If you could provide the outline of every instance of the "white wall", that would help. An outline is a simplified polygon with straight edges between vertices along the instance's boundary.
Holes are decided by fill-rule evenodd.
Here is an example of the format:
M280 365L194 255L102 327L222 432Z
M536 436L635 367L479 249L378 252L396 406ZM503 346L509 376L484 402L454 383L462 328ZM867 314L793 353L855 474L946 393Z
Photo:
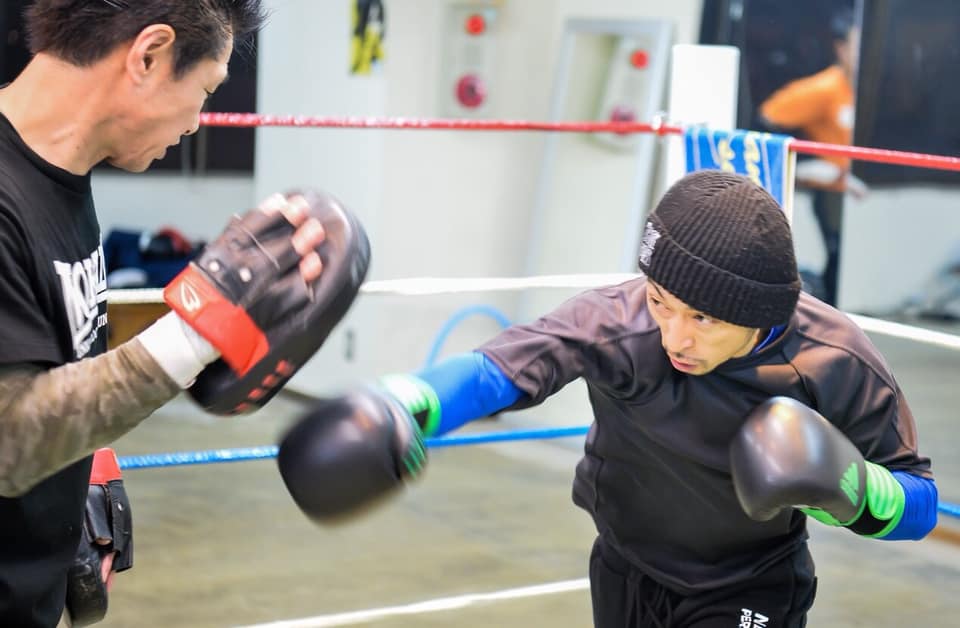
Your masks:
M922 291L935 274L950 260L956 263L957 248L960 243L960 188L930 185L873 190L862 201L848 198L845 207L842 235L838 300L842 309L879 315L899 311L909 299Z

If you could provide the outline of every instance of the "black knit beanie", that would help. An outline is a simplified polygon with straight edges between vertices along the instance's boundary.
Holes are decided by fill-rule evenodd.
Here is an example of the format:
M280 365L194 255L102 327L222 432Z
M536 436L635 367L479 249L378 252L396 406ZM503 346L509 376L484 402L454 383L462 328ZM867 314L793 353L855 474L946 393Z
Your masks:
M639 267L648 277L689 306L719 320L750 328L767 328L787 322L796 306L801 286L789 224L781 208L768 192L745 177L717 170L705 170L686 175L669 189L648 218L641 244Z

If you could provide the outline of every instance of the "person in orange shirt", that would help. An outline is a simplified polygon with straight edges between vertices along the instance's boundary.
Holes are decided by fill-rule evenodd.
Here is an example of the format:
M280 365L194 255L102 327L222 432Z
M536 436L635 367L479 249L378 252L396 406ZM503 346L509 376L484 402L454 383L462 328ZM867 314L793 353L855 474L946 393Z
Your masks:
M837 144L851 144L854 116L854 77L856 56L859 46L859 31L853 24L852 14L846 13L836 16L831 24L836 60L834 64L815 74L792 81L772 94L760 107L761 117L768 126L780 131L795 133L813 141ZM813 192L813 208L825 245L827 260L822 274L823 288L822 299L836 306L843 193L849 192L859 197L866 193L866 186L850 172L850 159L838 155L800 161L796 170L797 183Z

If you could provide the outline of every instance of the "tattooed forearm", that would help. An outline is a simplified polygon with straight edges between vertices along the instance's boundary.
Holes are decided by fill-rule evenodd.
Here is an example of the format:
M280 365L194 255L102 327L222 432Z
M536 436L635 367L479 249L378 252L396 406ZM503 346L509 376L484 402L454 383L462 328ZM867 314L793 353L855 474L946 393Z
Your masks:
M88 455L97 448L105 446L134 427L155 410L175 396L180 390L153 360L135 338L106 354L44 371L35 366L21 365L0 369L0 496L15 496L23 494L36 484L65 466Z

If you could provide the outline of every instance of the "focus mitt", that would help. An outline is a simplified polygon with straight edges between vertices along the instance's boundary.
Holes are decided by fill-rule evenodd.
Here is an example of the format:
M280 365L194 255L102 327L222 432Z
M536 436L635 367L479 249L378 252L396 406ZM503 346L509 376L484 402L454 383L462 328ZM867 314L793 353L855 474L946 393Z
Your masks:
M164 301L191 327L217 350L222 357L205 368L187 390L193 399L208 412L227 415L252 411L262 406L274 396L292 375L317 351L351 305L365 277L369 262L369 244L360 222L331 196L315 190L287 192L286 199L302 196L308 207L308 217L317 218L325 230L325 239L316 249L324 266L319 278L307 284L298 270L300 258L291 241L296 228L279 213L269 214L256 210L234 218L222 235L212 242L164 289Z

